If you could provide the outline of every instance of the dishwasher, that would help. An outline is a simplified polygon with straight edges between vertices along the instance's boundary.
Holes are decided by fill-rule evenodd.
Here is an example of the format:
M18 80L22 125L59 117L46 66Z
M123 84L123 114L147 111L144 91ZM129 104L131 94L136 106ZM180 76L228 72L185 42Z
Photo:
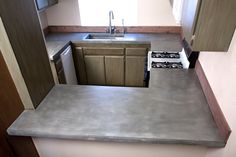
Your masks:
M74 62L73 59L71 46L68 46L60 55L60 57L61 59L64 72L66 84L72 85L76 85L78 84L76 75L75 70Z

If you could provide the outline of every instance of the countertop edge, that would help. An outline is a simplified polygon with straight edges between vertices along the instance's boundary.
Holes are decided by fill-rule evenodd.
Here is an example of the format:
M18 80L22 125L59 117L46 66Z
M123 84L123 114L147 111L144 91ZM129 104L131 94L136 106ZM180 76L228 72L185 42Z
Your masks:
M73 140L89 141L108 142L127 143L135 143L154 144L168 144L187 145L195 145L208 147L221 148L225 146L225 144L223 140L221 141L197 140L193 140L173 139L153 138L149 138L129 137L125 137L109 136L105 136L85 135L83 136L79 135L72 135L68 136L64 135L55 135L57 134L52 135L39 133L32 132L28 132L17 130L19 129L15 130L10 128L9 127L7 131L9 135L16 136L21 136L37 138L47 138L54 139Z

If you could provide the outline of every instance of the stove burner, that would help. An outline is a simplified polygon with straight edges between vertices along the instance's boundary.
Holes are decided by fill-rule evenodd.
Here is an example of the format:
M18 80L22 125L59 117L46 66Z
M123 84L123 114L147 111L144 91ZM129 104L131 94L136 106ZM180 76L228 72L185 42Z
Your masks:
M152 68L167 68L178 69L182 69L183 67L182 63L180 62L152 62Z
M151 57L154 58L180 58L180 54L178 52L176 53L162 52L152 52Z

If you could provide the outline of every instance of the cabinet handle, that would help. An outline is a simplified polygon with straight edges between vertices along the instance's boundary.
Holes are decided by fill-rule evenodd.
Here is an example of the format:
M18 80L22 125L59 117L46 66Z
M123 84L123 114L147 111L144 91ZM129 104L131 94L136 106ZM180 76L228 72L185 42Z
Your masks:
M196 36L194 35L192 35L190 43L191 47L192 46Z

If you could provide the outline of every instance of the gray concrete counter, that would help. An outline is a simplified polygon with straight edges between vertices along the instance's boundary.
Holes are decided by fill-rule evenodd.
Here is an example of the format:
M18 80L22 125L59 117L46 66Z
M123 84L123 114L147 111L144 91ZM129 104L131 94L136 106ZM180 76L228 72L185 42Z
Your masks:
M219 133L211 114L209 108L197 77L193 70L177 70L153 69L151 73L150 88L144 88L116 87L94 86L78 86L58 85L54 87L35 111L31 110L25 110L9 128L7 132L11 135L50 138L71 139L97 141L132 142L159 143L186 144L202 145L212 147L223 147L225 144Z
M144 43L148 42L151 43L151 50L158 50L171 51L175 51L179 52L182 51L182 47L180 34L168 34L164 33L154 34L129 34L131 33L125 34L125 35L123 40L111 40L113 39L107 40L84 40L84 38L89 34L87 33L52 33L46 36L46 42L49 43L54 43L55 48L58 47L57 43L64 42L69 42L71 41L73 43L84 41L89 42L106 42L108 43L109 41L114 43L115 42L126 42L135 43Z

